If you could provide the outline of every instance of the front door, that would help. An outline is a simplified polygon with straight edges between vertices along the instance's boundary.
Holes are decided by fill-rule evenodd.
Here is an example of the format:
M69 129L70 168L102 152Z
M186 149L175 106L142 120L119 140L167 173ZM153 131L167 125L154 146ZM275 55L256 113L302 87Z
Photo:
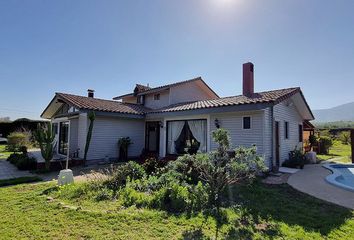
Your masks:
M58 150L59 154L67 155L69 134L69 122L60 122L59 127L59 148Z
M145 144L145 148L147 152L152 153L159 153L159 145L160 127L160 123L158 122L146 122L146 129Z
M276 167L280 167L280 138L279 127L279 123L277 120L275 123L275 151L276 163Z

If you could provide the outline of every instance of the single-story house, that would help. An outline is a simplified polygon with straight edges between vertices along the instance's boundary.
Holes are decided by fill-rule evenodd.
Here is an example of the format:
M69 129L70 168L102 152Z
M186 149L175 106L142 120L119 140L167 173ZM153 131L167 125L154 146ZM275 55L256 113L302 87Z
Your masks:
M305 121L309 121L315 119L299 87L259 92L254 92L254 65L246 62L243 66L243 95L227 97L219 97L204 81L201 77L157 87L151 87L137 84L131 93L115 97L111 100L107 100L95 98L93 90L89 90L87 97L57 92L40 117L51 120L56 136L56 150L58 154L66 155L69 147L70 154L75 154L83 158L89 123L88 113L94 111L96 115L90 148L88 152L87 160L112 159L117 159L119 154L117 142L120 137L130 137L133 143L129 148L129 156L136 157L144 153L154 153L162 158L182 154L186 152L207 152L217 147L211 136L211 132L220 127L228 130L230 134L233 148L240 146L248 146L256 145L258 153L264 156L265 161L268 167L279 166L288 158L289 151L303 148L303 125Z

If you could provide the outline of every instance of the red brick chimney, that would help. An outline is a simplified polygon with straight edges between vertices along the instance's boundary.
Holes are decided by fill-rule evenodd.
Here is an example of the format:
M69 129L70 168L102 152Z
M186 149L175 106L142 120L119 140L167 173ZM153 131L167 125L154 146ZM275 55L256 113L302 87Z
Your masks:
M243 95L249 97L251 97L254 93L254 67L253 63L249 62L243 64Z

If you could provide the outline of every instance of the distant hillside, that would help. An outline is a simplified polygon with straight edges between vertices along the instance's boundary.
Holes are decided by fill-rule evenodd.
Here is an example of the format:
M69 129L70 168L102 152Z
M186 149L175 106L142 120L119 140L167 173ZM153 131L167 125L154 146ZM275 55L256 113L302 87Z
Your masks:
M349 103L338 106L333 108L327 109L317 110L313 110L313 112L315 116L315 122L327 122L348 121L354 121L354 102L350 103Z

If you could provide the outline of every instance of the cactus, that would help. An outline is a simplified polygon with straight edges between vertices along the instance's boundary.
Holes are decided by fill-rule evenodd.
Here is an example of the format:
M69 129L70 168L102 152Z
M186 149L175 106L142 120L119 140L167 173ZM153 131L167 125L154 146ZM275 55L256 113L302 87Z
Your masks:
M85 164L86 164L88 149L89 151L89 147L92 135L94 121L95 119L95 112L93 111L89 113L88 114L88 118L90 121L89 129L88 129L86 141L84 155L84 160Z
M34 136L39 145L41 152L41 154L45 161L45 166L46 170L49 170L50 166L50 161L52 160L53 156L53 144L55 136L54 135L52 131L52 127L50 123L46 125L48 126L41 127L39 124L37 130L34 132Z

